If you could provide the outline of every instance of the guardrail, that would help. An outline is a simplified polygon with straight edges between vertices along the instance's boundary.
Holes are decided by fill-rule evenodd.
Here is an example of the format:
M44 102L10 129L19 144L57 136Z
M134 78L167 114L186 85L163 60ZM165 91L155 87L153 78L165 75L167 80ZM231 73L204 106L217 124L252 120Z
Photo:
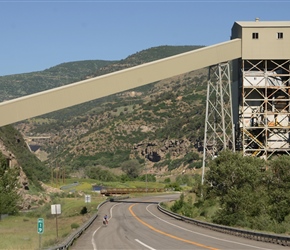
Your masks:
M85 223L83 225L70 235L61 243L57 245L47 248L44 249L48 250L59 250L68 249L73 243L76 239L80 237L83 233L94 221L98 216L98 211L101 206L110 201L118 200L119 199L125 199L129 197L119 197L117 198L111 198L106 200L99 204L97 208L97 212Z
M158 205L159 212L160 211L176 219L184 221L203 227L213 230L241 237L248 238L253 240L267 242L284 246L290 246L290 237L284 235L272 234L265 233L261 232L252 231L241 229L226 226L210 223L197 220L177 214L167 210L160 205L160 202Z

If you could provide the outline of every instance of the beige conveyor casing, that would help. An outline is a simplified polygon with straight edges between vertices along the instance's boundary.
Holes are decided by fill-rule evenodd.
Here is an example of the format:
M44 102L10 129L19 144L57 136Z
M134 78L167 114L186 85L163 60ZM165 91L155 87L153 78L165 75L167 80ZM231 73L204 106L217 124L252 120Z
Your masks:
M10 124L41 115L83 103L96 99L148 84L157 81L168 78L202 68L217 64L221 62L232 60L241 57L241 39L238 38L233 40L191 51L141 65L101 76L45 91L18 98L0 103L0 126Z

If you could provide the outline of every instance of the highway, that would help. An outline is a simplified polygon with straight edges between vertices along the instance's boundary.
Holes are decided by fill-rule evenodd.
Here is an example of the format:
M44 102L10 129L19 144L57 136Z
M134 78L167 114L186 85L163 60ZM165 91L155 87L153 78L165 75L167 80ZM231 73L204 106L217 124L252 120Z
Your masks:
M99 216L92 225L81 237L76 240L74 244L70 249L77 250L140 249L158 250L165 249L208 249L212 250L223 249L233 249L237 250L241 249L287 249L287 247L252 240L229 235L210 230L200 227L175 219L164 214L158 210L156 202L171 200L176 199L177 195L161 195L152 197L134 198L128 199L121 202L109 202L102 206L98 212ZM102 225L102 218L106 213L109 217L109 224L106 226Z

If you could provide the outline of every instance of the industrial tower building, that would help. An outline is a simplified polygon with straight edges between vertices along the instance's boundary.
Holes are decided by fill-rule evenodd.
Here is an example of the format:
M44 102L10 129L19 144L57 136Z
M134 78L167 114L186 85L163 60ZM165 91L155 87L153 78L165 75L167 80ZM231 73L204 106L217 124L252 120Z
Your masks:
M239 105L238 110L234 104L234 112L238 112L239 116L239 120L236 141L237 149L242 150L244 155L260 156L266 159L277 153L283 153L290 154L290 62L290 22L262 22L257 19L253 22L236 22L233 26L231 39L241 38L242 42L242 57L233 64L233 79L238 81L238 95Z
M207 97L204 149L204 165L206 156L214 157L221 150L227 148L233 151L242 151L244 156L254 156L261 157L267 160L274 154L290 154L290 39L290 22L277 21L272 22L256 20L255 21L241 22L235 22L232 28L231 40L241 39L241 57L228 62L224 62L210 67Z

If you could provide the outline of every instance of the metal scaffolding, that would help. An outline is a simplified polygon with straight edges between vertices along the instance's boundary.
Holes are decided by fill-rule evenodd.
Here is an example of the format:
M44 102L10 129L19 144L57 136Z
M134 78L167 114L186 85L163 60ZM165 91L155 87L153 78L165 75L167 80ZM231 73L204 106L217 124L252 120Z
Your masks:
M239 134L242 146L243 155L258 156L267 160L274 154L290 154L289 137L290 93L290 67L289 60L241 60L241 99L239 110Z
M205 128L204 141L203 156L202 179L202 184L204 180L205 165L208 158L210 159L215 158L219 151L225 149L230 149L235 151L235 133L233 121L232 95L231 91L231 87L230 66L229 62L225 62L209 67L209 72L207 90L206 109Z

